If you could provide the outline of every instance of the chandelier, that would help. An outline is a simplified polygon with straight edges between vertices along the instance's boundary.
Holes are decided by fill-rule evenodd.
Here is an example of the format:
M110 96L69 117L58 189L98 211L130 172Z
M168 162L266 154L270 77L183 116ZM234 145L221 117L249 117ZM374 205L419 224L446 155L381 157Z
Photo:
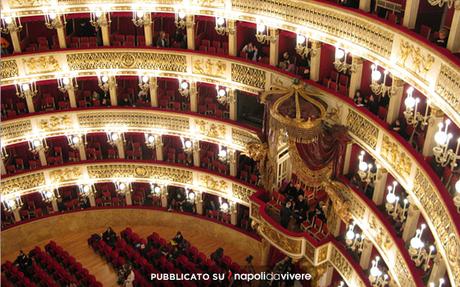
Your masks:
M389 73L386 69L384 71L383 81L382 79L382 75L380 71L378 70L378 66L374 64L371 67L372 72L371 73L371 82L370 87L373 93L378 96L380 95L383 96L387 95L390 97L394 96L397 92L397 88L395 84L396 80L396 79L393 78L391 87L386 85L386 80ZM382 80L382 82L379 81Z
M416 234L410 241L409 254L417 267L421 266L426 273L430 266L430 262L435 256L434 252L435 250L434 244L429 246L428 251L425 247L425 243L421 239L423 232L426 228L426 224L422 224L420 228L416 230Z
M341 48L337 47L336 46L335 56L335 60L333 63L336 70L340 73L354 72L356 69L354 65L352 64L348 64L347 61L347 57L349 53L345 50Z
M138 9L133 9L133 16L132 20L133 24L137 27L141 27L151 25L152 23L151 15L150 11L146 11L142 10L143 9L139 7Z
M44 152L45 151L48 149L46 138L35 137L30 139L29 139L28 143L29 151L30 151L35 154L36 154L42 151Z
M15 83L16 93L16 95L20 98L24 99L28 97L32 98L33 97L37 95L38 91L37 89L35 80L33 80L29 83Z
M54 11L49 12L46 8L44 13L45 22L45 26L49 29L58 29L63 28L67 24L66 20L65 15L64 13L52 12Z
M457 140L457 143L455 151L449 147L449 143L453 136L452 133L448 133L448 128L451 122L449 119L445 119L445 126L442 122L438 124L438 130L435 135L435 141L437 145L433 147L433 151L435 158L436 162L443 167L444 167L450 164L452 171L458 166L457 162L460 158L459 149L460 151L460 136ZM443 131L444 125L445 127Z
M315 47L309 48L309 39L305 36L301 34L297 34L296 43L296 47L295 49L297 54L301 56L302 57L306 57L310 54L311 56L315 56L317 54L318 48Z
M277 42L275 41L279 38L277 36L273 35L269 35L269 28L261 21L260 20L257 24L256 29L256 38L259 43L264 44L268 42Z
M110 14L108 11L103 11L102 9L98 8L95 12L91 12L90 15L90 24L94 27L96 31L98 31L100 27L106 27L111 23L111 19Z
M389 276L381 271L379 267L380 258L378 255L373 261L372 259L372 264L370 270L370 275L369 279L373 287L382 287L387 286L387 285L389 281Z
M19 209L23 206L23 202L20 196L18 195L15 196L13 195L10 196L2 197L2 199L1 199L4 209L8 211L9 212L14 212L14 211Z
M215 28L216 33L219 35L223 36L227 34L233 34L235 33L235 29L232 27L228 27L226 19L224 17L216 16L215 23L216 23Z
M7 16L3 18L2 18L0 23L1 23L0 27L1 31L1 33L6 34L23 31L22 30L23 27L21 23L20 17L17 18L12 16Z
M71 76L60 76L58 77L57 78L57 82L58 88L60 92L65 93L72 89L77 88L78 88L78 85L77 80L75 77Z

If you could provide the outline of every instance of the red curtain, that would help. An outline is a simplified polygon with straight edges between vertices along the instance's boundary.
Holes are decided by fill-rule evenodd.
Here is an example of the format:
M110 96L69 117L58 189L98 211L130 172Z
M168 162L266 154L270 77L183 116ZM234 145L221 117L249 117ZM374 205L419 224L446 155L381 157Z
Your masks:
M350 140L347 134L347 131L345 127L336 125L329 128L324 128L316 141L307 144L297 143L296 145L300 156L301 156L308 168L312 170L318 170L326 167L329 163L333 162L333 175L337 177L341 159L344 153L346 144Z

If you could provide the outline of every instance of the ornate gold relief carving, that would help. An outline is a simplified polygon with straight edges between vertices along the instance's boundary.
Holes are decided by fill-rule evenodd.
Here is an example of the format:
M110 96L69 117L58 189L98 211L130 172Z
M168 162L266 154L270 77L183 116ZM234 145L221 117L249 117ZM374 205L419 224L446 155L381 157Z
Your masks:
M213 138L223 138L225 137L226 129L225 125L221 124L218 124L203 120L197 119L195 119L195 123L197 127L199 132L204 135Z
M201 184L207 188L220 192L226 192L228 188L228 184L226 181L217 179L214 177L207 175L202 175L201 177L200 175L200 180Z
M89 53L85 53L67 54L67 61L68 65L71 70L83 70L128 68L132 68L150 70L156 70L180 72L186 72L187 70L186 56L182 55L146 52L93 52Z
M208 59L203 58L193 59L193 72L198 74L211 76L218 77L222 78L225 77L225 74L227 67L226 63L222 61L218 60Z
M352 220L351 208L352 205L349 199L344 198L343 194L337 191L341 190L335 183L331 182L331 183L326 185L325 190L329 197L331 201L336 214L345 222L348 223Z
M321 247L318 250L318 258L317 263L321 263L327 259L328 247L328 245L325 245Z
M18 67L16 61L14 60L2 60L0 63L0 73L1 79L3 79L15 77L19 75L18 71Z
M259 206L251 202L251 218L256 220L260 220Z
M232 135L233 143L237 144L241 146L245 146L247 143L252 142L256 142L260 141L258 137L255 134L242 129L234 128L232 128Z
M8 0L8 5L9 3L10 8L18 8L35 7L45 5L47 6L52 5L52 1L50 0Z
M79 179L82 175L82 171L80 167L68 167L70 168L65 168L51 171L50 174L50 179L52 183L60 183L68 181L71 181Z
M336 248L335 245L331 250L331 254L330 261L346 280L350 280L353 272L353 270L348 261Z
M57 72L61 70L58 62L54 56L41 56L39 57L35 57L24 59L23 60L24 64L26 68L26 73L30 75L30 74L34 74L52 72Z
M244 202L249 202L249 198L254 192L255 194L255 190L245 187L245 186L233 183L232 184L232 192L234 197Z
M371 229L373 230L369 231L375 233L375 238L377 245L384 249L386 251L390 250L393 245L393 242L386 230L375 217L372 213L369 218L369 227L370 225Z
M425 56L422 52L420 47L414 45L407 41L402 41L400 45L400 54L401 52L399 64L406 68L410 69L417 74L421 74L422 77L426 75L426 74L431 68L434 62L434 57L427 53ZM410 58L412 61L412 65L407 66L407 60Z
M258 231L262 234L267 237L268 240L275 244L281 249L288 253L300 255L302 242L301 240L295 240L287 237L270 226L270 225L263 221L261 221L258 227Z
M371 147L375 149L377 142L378 132L378 128L375 126L363 116L351 109L349 109L346 123L349 130L352 134Z
M1 189L0 187L2 197L3 196L18 191L34 189L45 184L45 177L43 171L38 173L30 174L21 176L17 176L12 178L2 179Z
M28 134L32 133L32 127L30 119L25 119L27 120L19 120L9 123L10 122L2 123L0 131L0 137L3 143L5 144L6 142L10 143L9 140L17 138L21 138Z
M71 120L69 115L64 115L60 116L52 116L49 118L40 120L40 127L43 131L48 132L50 132L58 130L62 130L68 128L72 125Z
M264 159L266 156L268 151L268 147L266 143L254 142L248 142L245 147L247 152L243 153L255 161L259 161Z
M439 74L435 88L435 92L445 99L448 104L456 111L460 111L460 98L459 94L460 88L460 73L456 71L450 67L446 65L442 64L440 74Z
M393 141L386 135L384 135L383 140L381 152L382 157L386 159L395 169L395 170L405 178L409 178L411 169L412 162L406 151L400 149L400 144Z
M261 89L264 89L266 80L265 72L263 70L259 69L252 68L247 66L233 63L231 65L231 80L235 82L254 87Z

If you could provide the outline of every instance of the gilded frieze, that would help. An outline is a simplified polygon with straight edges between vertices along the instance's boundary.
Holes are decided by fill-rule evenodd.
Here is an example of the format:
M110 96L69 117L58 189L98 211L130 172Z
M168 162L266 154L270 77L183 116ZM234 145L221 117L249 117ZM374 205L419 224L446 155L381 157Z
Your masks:
M301 252L302 242L301 240L296 240L289 238L284 234L279 232L264 221L261 221L258 227L258 231L268 239L272 243L276 245L281 249L288 253L300 255Z
M53 72L57 72L61 71L61 68L57 60L54 56L42 56L38 57L32 57L25 59L23 59L24 66L26 67L26 74L30 75L32 74L36 74Z
M78 180L82 175L82 171L81 167L70 167L68 168L64 168L56 170L51 171L49 175L50 177L51 182L55 183L56 184Z
M450 67L442 63L440 73L437 80L435 88L435 92L445 99L448 104L452 107L454 111L460 111L460 74Z
M260 220L259 206L255 204L252 201L251 204L251 218L256 220Z
M225 181L221 179L216 179L215 177L207 175L203 175L201 176L200 177L200 184L205 187L209 189L214 190L220 192L226 192L228 189L228 183Z
M193 58L193 72L197 74L223 78L225 77L225 73L227 69L227 65L226 62L220 60L216 60L208 58L203 58L199 57L201 58Z
M251 189L239 184L233 183L232 184L232 193L234 197L244 202L249 202L249 197L256 191L253 189Z
M45 131L46 132L51 132L60 130L64 130L71 127L72 126L72 122L69 115L62 115L58 116L52 116L48 118L39 120L41 130Z
M375 149L377 142L378 132L379 132L378 128L363 116L351 109L349 109L347 117L346 124L348 128L350 133L351 133L369 146Z
M260 141L258 137L255 134L242 129L236 128L232 128L231 133L232 131L232 142L238 145L243 146L251 142L258 142Z
M199 119L195 119L195 124L199 132L204 135L213 138L224 138L226 133L226 128L224 124L218 124L203 120Z
M427 72L431 69L435 59L431 54L427 53L423 53L420 47L415 45L408 41L402 41L400 45L400 56L398 64L399 64L405 68L409 69L416 74L420 79L420 76L425 77Z
M350 264L347 259L343 256L341 252L337 250L338 249L334 246L331 250L330 262L334 265L334 266L348 282L351 280L351 277L353 273L353 270Z
M231 67L231 81L254 87L261 89L265 89L266 76L266 72L260 69L253 68L246 65L237 64L232 62Z
M8 4L10 8L22 8L33 7L48 6L53 5L54 2L50 0L8 0Z
M1 60L0 65L0 75L1 79L3 79L15 77L19 75L18 71L18 67L16 61L14 60Z
M328 247L330 245L324 245L318 249L318 254L317 263L321 263L327 259Z
M408 155L407 151L401 149L401 145L398 143L390 139L390 137L384 134L381 151L381 156L387 160L387 162L391 164L397 172L405 178L409 178L411 169L412 161Z
M21 138L21 139L26 135L31 133L32 131L32 127L30 119L27 119L23 120L18 120L11 122L3 122L1 125L0 133L0 137L3 143L8 142L13 139L17 138Z
M81 70L108 69L127 69L131 68L135 69L152 70L157 70L179 72L186 72L187 70L186 56L182 55L162 53L140 52L102 52L80 53L70 54L66 55L69 69L74 71Z
M37 188L37 187L45 185L45 177L43 172L34 173L26 175L18 176L12 178L2 179L2 183L0 188L2 196L19 191L33 189Z

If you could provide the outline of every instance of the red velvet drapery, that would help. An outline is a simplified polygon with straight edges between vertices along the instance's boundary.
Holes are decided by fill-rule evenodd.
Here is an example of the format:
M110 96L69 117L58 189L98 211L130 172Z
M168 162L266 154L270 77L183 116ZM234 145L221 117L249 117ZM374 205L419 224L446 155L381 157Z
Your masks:
M333 175L337 177L340 166L341 160L344 153L346 144L349 140L346 129L345 127L336 125L331 127L325 127L319 136L317 141L305 144L299 143L296 144L299 154L309 169L314 170L318 170L326 167L329 163L333 162Z

